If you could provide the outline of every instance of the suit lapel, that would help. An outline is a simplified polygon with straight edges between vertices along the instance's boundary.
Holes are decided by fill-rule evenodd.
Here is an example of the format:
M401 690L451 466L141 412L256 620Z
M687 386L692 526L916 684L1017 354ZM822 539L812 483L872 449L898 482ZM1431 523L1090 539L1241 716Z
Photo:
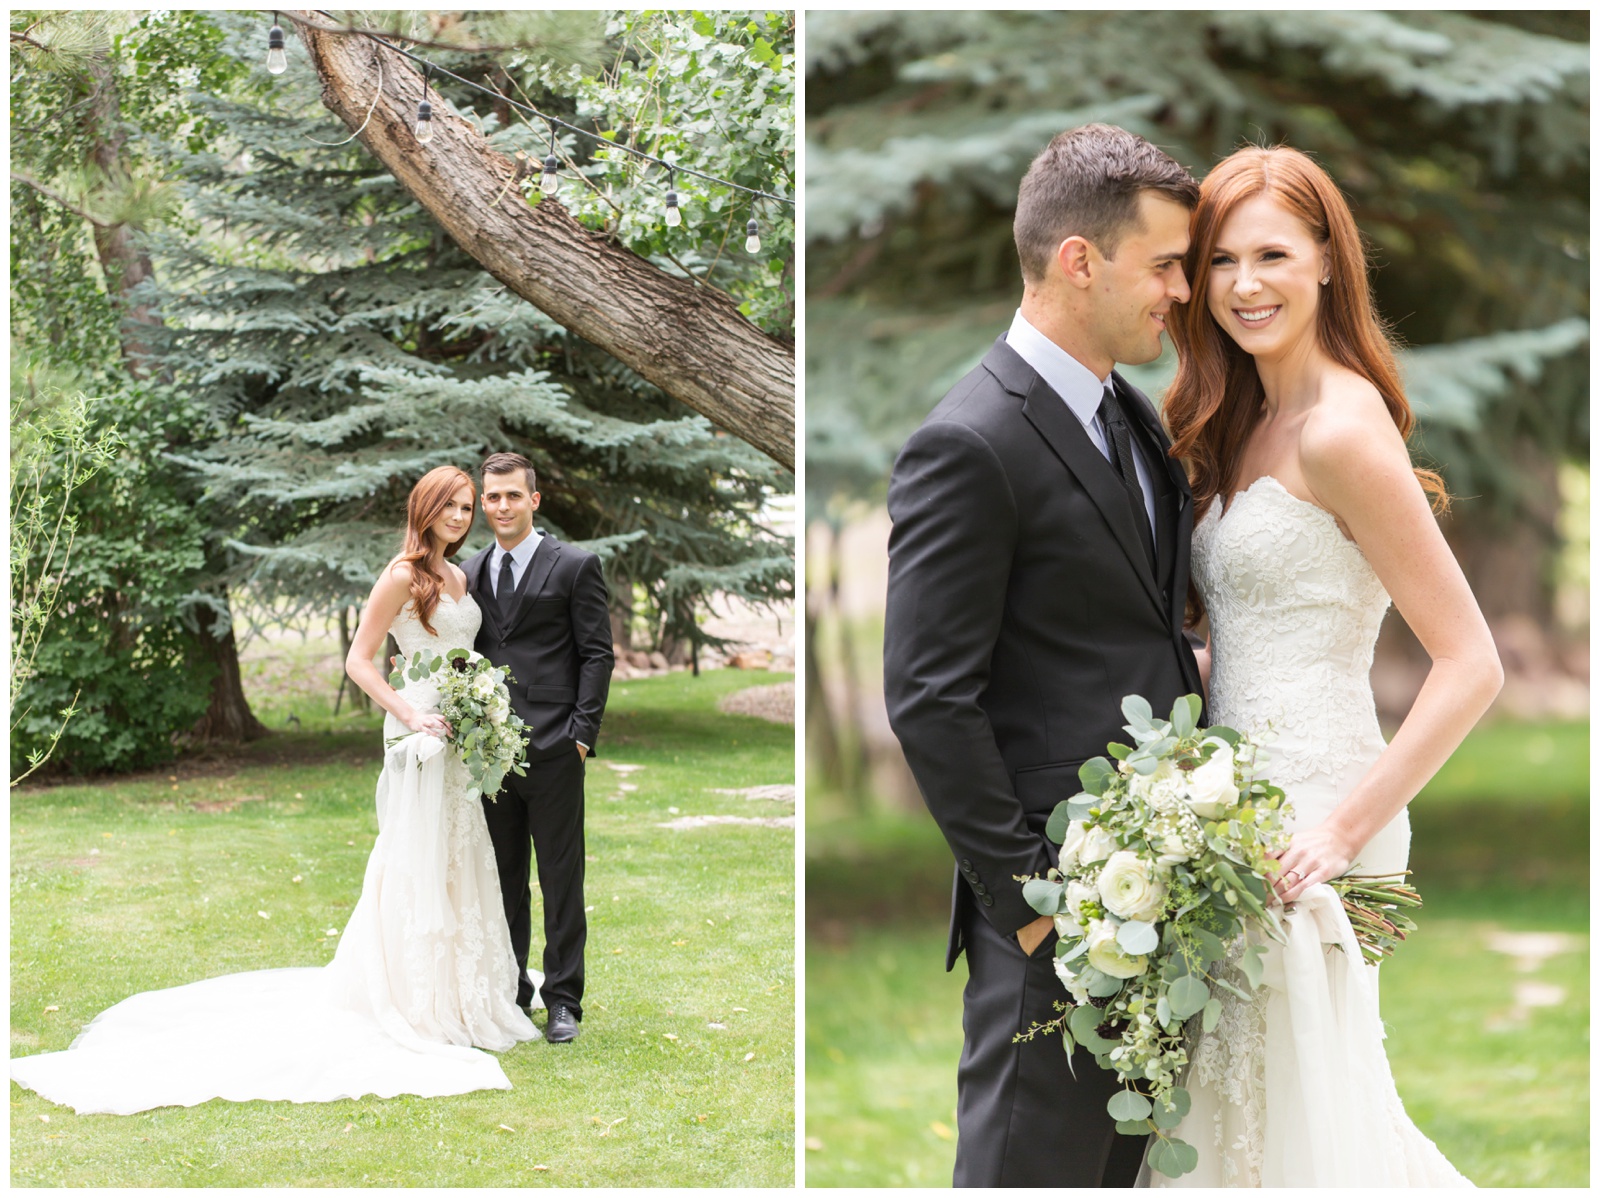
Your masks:
M1105 519L1120 550L1127 558L1158 611L1165 613L1165 606L1134 521L1134 515L1127 491L1063 400L1031 369L1032 383L1024 399L1023 414L1041 435L1055 454L1072 473Z
M541 592L562 550L562 544L549 534L541 533L541 540L517 590L517 599L514 614L506 623L502 635L507 636L514 635Z

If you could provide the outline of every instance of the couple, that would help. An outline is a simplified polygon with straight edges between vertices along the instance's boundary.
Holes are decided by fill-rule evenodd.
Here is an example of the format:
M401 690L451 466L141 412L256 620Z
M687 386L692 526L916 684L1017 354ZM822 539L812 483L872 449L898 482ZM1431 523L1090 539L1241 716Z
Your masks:
M890 718L924 796L958 860L946 967L968 954L958 1108L957 1186L1424 1186L1468 1184L1405 1116L1383 1053L1374 968L1331 946L1349 942L1349 923L1326 881L1347 873L1403 872L1410 844L1406 805L1448 757L1496 695L1502 675L1487 625L1435 522L1429 498L1445 501L1438 476L1412 468L1404 441L1413 421L1370 292L1359 232L1337 187L1309 158L1289 148L1239 150L1199 184L1161 150L1122 129L1093 124L1061 134L1034 161L1021 185L1014 224L1025 292L1011 328L906 442L893 471L884 677ZM1081 1048L1071 1062L1054 1038L1012 1039L1067 998L1053 968L1054 927L1024 902L1021 883L1056 864L1043 828L1057 803L1079 792L1078 767L1122 738L1121 697L1138 693L1163 712L1183 693L1209 693L1207 722L1274 736L1266 772L1294 804L1275 892L1288 908L1289 949L1273 947L1265 986L1249 1001L1224 996L1221 1022L1190 1049L1192 1110L1173 1134L1199 1149L1200 1166L1174 1184L1141 1168L1145 1140L1117 1133L1105 1103L1120 1085ZM1382 741L1367 673L1390 597L1434 660L1427 681L1392 743ZM1162 415L1112 368L1157 359L1167 330L1180 360Z
M512 1087L498 1061L488 1054L540 1036L528 1013L536 992L526 970L531 933L530 836L545 910L542 1000L549 1012L544 1035L554 1044L576 1039L581 1019L584 938L583 762L597 739L613 665L608 600L598 557L532 528L539 499L533 467L521 454L496 453L483 462L483 506L497 543L459 567L449 562L472 527L476 504L471 476L453 466L435 468L415 485L408 500L404 548L375 583L346 663L349 676L385 710L386 759L377 786L378 837L368 862L362 893L329 966L240 973L132 996L93 1019L68 1050L13 1060L12 1080L80 1113L129 1114L159 1106L197 1104L213 1098L309 1102L406 1093L429 1097ZM528 726L526 776L508 775L497 799L478 798L438 706L439 690L430 678L393 689L372 661L390 632L405 655L473 648L511 673L511 705Z

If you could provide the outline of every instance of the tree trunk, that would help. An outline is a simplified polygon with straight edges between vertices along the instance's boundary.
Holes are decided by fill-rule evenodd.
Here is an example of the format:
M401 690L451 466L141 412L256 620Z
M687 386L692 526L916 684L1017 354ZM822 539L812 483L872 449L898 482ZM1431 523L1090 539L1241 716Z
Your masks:
M92 224L97 255L105 275L107 287L120 313L119 333L122 353L128 373L136 378L149 377L148 347L140 331L160 322L148 307L131 305L127 299L136 286L154 273L150 258L135 243L133 230L125 224L106 226ZM229 623L225 637L213 636L209 612L200 613L201 647L218 668L208 711L188 734L197 742L234 742L266 736L267 730L254 716L242 692L236 643ZM124 139L113 63L99 55L88 66L94 91L84 119L90 143L89 160L113 185L125 183L130 176L122 156Z
M557 200L531 205L511 197L497 206L491 202L517 174L515 166L435 94L432 141L423 146L411 128L424 87L418 71L368 38L300 26L300 32L323 85L322 99L464 250L496 278L574 333L623 362L665 392L793 471L795 399L793 350L753 326L723 292L669 275L602 235L583 228ZM373 83L381 77L384 89L374 104Z
M216 742L235 743L268 736L268 729L253 715L243 694L236 642L230 626L221 638L213 635L211 612L202 612L199 617L201 646L219 671L213 685L209 709L189 733L196 742Z
M148 349L139 329L159 321L146 306L131 306L126 299L136 286L154 273L150 258L135 245L133 230L127 224L91 225L97 255L105 275L107 287L119 311L121 348L127 370L137 380L149 376ZM129 177L121 153L125 135L121 127L118 95L113 65L104 56L96 56L88 69L94 91L85 118L90 139L90 161L113 186L127 183Z

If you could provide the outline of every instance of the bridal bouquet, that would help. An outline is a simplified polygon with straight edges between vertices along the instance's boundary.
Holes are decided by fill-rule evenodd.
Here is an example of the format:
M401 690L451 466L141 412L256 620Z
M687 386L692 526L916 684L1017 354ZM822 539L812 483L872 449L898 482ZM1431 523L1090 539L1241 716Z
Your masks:
M1081 1044L1125 1083L1107 1105L1122 1134L1157 1137L1146 1158L1151 1167L1170 1177L1182 1176L1198 1164L1198 1150L1169 1133L1189 1111L1190 1098L1177 1081L1188 1062L1184 1024L1197 1015L1205 1032L1214 1028L1222 1010L1217 990L1248 997L1222 970L1229 963L1252 990L1262 981L1264 944L1249 944L1231 960L1229 949L1251 923L1254 930L1283 939L1276 915L1267 905L1275 854L1287 845L1284 792L1255 773L1265 754L1257 743L1226 727L1197 728L1202 701L1191 694L1176 700L1169 720L1154 719L1149 703L1140 696L1127 696L1121 706L1136 746L1109 745L1111 757L1090 759L1079 771L1083 792L1056 807L1046 834L1062 844L1058 869L1024 883L1024 896L1036 911L1054 918L1059 935L1054 968L1075 1001L1057 1021L1035 1025L1019 1038L1060 1030L1068 1053Z
M525 724L511 708L507 682L512 679L509 670L492 665L481 653L455 647L442 656L425 649L410 657L397 657L389 681L397 689L406 682L432 678L441 691L440 712L453 728L449 743L456 746L470 774L476 793L495 798L508 772L524 776Z

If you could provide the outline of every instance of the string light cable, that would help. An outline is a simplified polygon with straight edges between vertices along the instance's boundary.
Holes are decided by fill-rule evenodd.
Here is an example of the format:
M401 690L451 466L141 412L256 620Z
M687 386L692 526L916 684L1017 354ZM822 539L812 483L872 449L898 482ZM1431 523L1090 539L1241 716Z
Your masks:
M747 186L673 162L626 144L612 140L541 111L474 80L464 78L369 31L340 26L323 26L289 13L291 21L322 32L363 36L377 45L424 68L423 95L416 114L415 131L418 142L426 145L434 139L433 114L429 93L435 73L481 93L532 118L546 122L550 131L549 152L541 165L539 189L543 195L555 194L559 185L558 130L566 130L612 150L618 150L666 170L668 178L665 206L665 222L668 227L679 228L682 219L676 189L676 176L681 173L751 197L751 215L746 224L745 251L755 255L761 249L759 223L754 214L754 204L762 200L795 207L793 198ZM287 68L283 31L278 22L279 12L273 11L273 23L268 36L267 70L276 76ZM516 165L516 177L520 177L531 165ZM333 21L337 19L324 10L316 10L318 15Z

